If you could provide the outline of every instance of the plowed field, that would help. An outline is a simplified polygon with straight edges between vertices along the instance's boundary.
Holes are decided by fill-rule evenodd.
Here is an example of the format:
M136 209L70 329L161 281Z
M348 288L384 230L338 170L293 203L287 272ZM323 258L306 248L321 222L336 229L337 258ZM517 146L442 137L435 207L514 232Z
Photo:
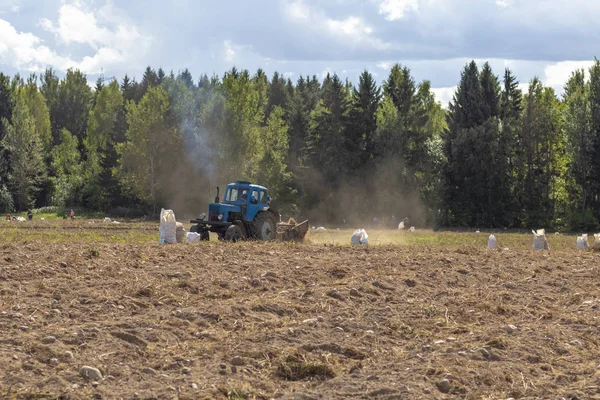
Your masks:
M432 232L430 245L425 234L418 241L353 248L310 236L306 244L264 243L205 243L159 246L154 237L157 231L154 226L81 233L64 233L60 226L56 230L0 228L0 399L58 398L69 399L200 399L204 398L255 399L453 399L525 399L600 398L598 297L600 280L600 255L569 249L575 238L562 237L551 254L531 252L531 235L514 235L509 251L487 251L486 238L472 234L457 243L441 243ZM84 365L98 370L102 376L81 372Z

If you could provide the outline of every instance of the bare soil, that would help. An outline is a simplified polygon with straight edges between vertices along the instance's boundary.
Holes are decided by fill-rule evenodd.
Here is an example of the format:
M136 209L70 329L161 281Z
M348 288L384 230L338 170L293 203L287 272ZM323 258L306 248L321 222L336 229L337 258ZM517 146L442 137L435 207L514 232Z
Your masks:
M29 243L0 244L0 399L62 398L67 399L191 399L214 398L245 399L351 399L525 399L600 398L598 298L600 277L599 254L564 251L545 254L528 251L489 251L469 246L441 248L382 246L368 248L264 243L207 243L166 246L149 243ZM83 365L100 369L103 378L90 378L79 373Z

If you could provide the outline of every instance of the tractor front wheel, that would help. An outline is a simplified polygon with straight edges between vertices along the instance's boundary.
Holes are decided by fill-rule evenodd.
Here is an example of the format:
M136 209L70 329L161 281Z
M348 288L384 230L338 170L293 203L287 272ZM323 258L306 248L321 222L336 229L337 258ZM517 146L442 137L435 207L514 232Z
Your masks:
M259 240L267 241L271 241L276 239L277 232L276 231L276 224L274 216L268 212L262 212L256 216L252 225L251 230L252 228L253 237Z
M224 236L224 240L229 241L237 242L243 239L243 235L242 231L239 226L235 225L230 225L227 229Z

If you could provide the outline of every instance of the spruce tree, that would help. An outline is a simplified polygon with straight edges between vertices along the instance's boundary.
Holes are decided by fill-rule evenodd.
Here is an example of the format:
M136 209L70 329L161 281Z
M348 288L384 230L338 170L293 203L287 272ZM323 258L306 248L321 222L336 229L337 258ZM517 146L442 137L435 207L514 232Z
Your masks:
M287 86L284 78L280 76L277 70L273 75L273 76L269 85L268 90L268 102L266 110L266 116L268 117L271 113L275 107L280 107L285 110L286 109L289 95L289 90Z
M483 101L483 119L484 121L490 118L497 117L500 111L500 87L498 77L493 72L488 62L483 65L480 75L481 88Z
M384 91L390 98L399 111L400 115L404 117L408 116L410 112L416 88L415 82L410 73L410 71L407 67L403 67L399 64L395 64L391 69L388 79L384 82L383 87Z
M350 113L350 122L346 131L345 145L349 158L354 161L350 165L357 170L364 167L373 157L374 153L374 137L377 126L376 114L381 97L381 92L373 77L369 72L365 70L360 74L358 88L353 89L352 96L352 103Z
M15 100L11 122L6 119L3 120L5 134L1 142L3 160L8 161L8 171L7 180L9 189L12 193L17 211L24 211L34 206L36 197L47 173L44 161L43 144L36 131L35 122L29 111L23 92L18 90L15 96Z

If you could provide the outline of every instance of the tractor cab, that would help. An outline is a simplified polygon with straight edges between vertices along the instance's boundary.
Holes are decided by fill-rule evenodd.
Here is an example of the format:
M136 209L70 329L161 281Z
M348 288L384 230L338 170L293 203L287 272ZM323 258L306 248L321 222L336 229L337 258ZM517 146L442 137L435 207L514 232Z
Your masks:
M241 181L227 185L223 203L228 204L247 204L247 205L268 207L270 201L270 197L266 188L262 186L250 184L249 182Z
M209 204L209 221L235 222L237 220L251 223L260 212L269 210L270 201L270 197L266 188L262 186L256 185L243 181L239 181L227 185L224 196L221 202L217 196L215 203Z

